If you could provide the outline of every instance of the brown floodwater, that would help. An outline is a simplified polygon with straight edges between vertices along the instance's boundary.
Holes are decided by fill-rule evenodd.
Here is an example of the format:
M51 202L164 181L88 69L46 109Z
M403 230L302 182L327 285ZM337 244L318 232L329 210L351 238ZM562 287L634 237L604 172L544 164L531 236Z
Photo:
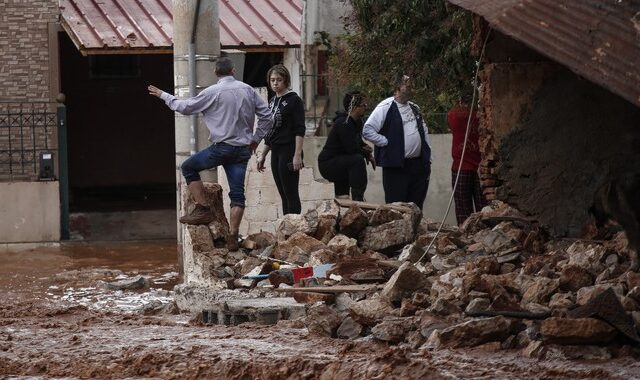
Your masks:
M290 323L271 326L248 324L233 327L200 325L191 315L171 314L171 288L178 282L176 245L173 240L118 243L74 243L53 247L0 253L0 378L31 379L59 378L64 379L124 379L196 379L385 379L400 378L435 379L640 379L640 364L628 357L602 361L535 360L523 358L518 350L489 351L482 349L448 350L412 349L384 344L365 338L355 341L337 340L310 335L304 327ZM139 275L148 279L149 287L135 291L109 290L104 283Z

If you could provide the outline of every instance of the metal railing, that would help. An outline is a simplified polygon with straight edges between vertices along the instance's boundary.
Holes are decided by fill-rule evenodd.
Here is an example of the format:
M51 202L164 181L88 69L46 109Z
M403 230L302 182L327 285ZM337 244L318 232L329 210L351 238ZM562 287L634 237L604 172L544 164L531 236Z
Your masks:
M329 83L330 79L327 74L311 74L303 72L300 76L301 78L303 93L303 98L311 96L311 105L307 102L308 105L305 119L305 123L307 127L307 136L319 135L320 136L326 136L328 132L327 128L330 126L331 121L335 115L335 111L341 109L342 99L346 91L336 84ZM307 84L311 84L310 89ZM311 91L310 95L306 91Z
M52 163L57 161L58 144L57 139L59 119L56 103L42 102L0 101L0 182L13 181L30 181L42 179L52 179L50 174L47 178L43 178L41 172L41 157L50 158L47 162Z

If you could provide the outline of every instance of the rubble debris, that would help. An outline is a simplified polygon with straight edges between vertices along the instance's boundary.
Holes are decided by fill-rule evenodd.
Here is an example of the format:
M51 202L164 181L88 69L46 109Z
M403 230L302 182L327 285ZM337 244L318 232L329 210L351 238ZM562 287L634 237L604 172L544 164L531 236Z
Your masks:
M595 316L607 322L630 339L640 344L640 338L638 335L639 326L634 324L633 318L625 311L612 287L607 289L591 299L588 303L569 312L569 315L575 318L582 318Z
M555 344L547 345L540 341L533 341L523 351L523 356L542 360L546 359L563 360L604 360L611 359L612 355L608 348L590 345L559 345Z
M374 338L378 340L393 343L398 343L405 340L405 335L410 331L415 329L413 318L389 318L374 326L371 331Z
M281 284L285 284L291 286L294 284L294 277L293 272L289 269L284 268L282 269L276 270L269 273L268 278L270 283L277 289Z
M585 269L579 266L575 265L566 265L562 270L559 279L559 283L560 289L567 291L577 291L582 288L593 285L594 279L592 275Z
M327 243L327 247L332 250L335 254L333 257L334 259L338 257L355 257L361 254L361 251L357 244L357 240L342 234L337 234ZM337 260L331 260L334 262Z
M612 326L605 322L594 318L564 318L553 317L543 320L540 331L542 335L543 341L553 343L568 345L593 344L605 344L611 342L615 337L616 330Z
M437 348L442 347L460 348L458 347L473 347L485 343L495 341L501 341L509 337L515 330L517 324L510 320L501 316L491 318L470 320L441 330L434 330L428 339L426 345Z
M276 239L274 235L268 232L258 232L250 235L243 239L241 246L243 248L252 250L263 249L276 243Z
M275 289L278 291L287 293L294 292L304 291L308 292L327 293L343 293L366 292L370 292L376 290L378 287L374 285L337 285L333 286L320 286L316 287L294 288L287 288Z
M335 295L327 293L309 292L301 291L299 292L294 292L293 297L298 303L302 303L313 304L320 302L327 304L333 303L335 299Z
M107 283L107 288L111 290L131 290L142 289L148 286L149 282L145 277L141 276L135 276L137 277L127 278L121 279L116 281Z
M388 280L401 264L397 261L393 260L377 260L369 256L362 256L360 257L339 259L327 273L334 274L350 280L354 282L379 282L381 277L384 281Z
M298 251L308 255L317 250L327 248L325 244L318 240L302 232L294 232L288 239L279 241L273 251L273 258L284 260L291 262L290 256L294 256Z
M355 339L359 337L363 334L364 330L364 326L356 322L350 317L346 317L342 322L338 328L337 333L337 337L340 338L351 339Z
M353 303L349 308L351 317L357 322L366 326L372 327L379 323L387 316L392 314L393 306L383 299L375 296L374 297Z
M362 233L361 242L362 248L383 253L390 253L414 241L415 233L411 220L403 219L401 220L396 220L377 226L367 226Z
M307 314L305 324L311 333L348 339L363 337L416 348L481 346L486 350L521 349L523 355L531 357L601 358L612 355L611 347L640 343L640 274L625 271L629 266L624 236L616 235L615 241L596 241L550 237L543 227L508 205L496 201L470 217L461 227L447 226L436 235L438 224L424 219L415 205L403 203L384 205L341 200L335 202L321 202L304 215L282 217L275 236L267 234L246 237L243 251L231 253L218 247L206 228L192 228L188 238L197 240L191 260L204 268L197 276L209 276L216 286L251 286L274 298L289 294ZM230 313L233 324L245 317ZM250 273L256 280L241 278ZM258 283L261 278L266 275L268 280ZM283 266L271 264L279 260Z
M416 263L423 256L424 252L424 247L423 247L416 243L411 243L413 244L406 245L403 249L401 253L398 258L399 261L408 261L412 263Z
M222 198L223 188L218 184L205 182L204 185L206 200L210 207L214 215L214 219L207 227L212 244L216 247L224 247L229 237L229 225L224 211ZM195 200L190 192L185 187L181 193L182 203L181 215L186 215L192 212L196 205Z
M423 288L428 284L427 280L421 272L416 267L406 261L398 269L395 273L389 280L381 292L381 296L385 298L390 302L394 303L398 303L406 296L410 296L415 291Z
M305 320L305 324L310 333L331 337L335 337L338 329L341 323L337 312L332 308L326 305L316 305L309 308Z
M296 233L300 233L313 236L317 227L309 224L309 222L304 215L296 214L285 214L278 222L276 229L276 237L278 242L286 240Z
M355 206L351 206L343 216L340 220L339 225L340 232L345 235L349 237L357 237L368 224L369 220L367 214L359 207Z
M340 218L340 207L332 200L328 200L319 203L316 208L316 212L318 213L318 225L314 237L326 244L337 234L338 221Z
M212 324L235 325L247 322L254 322L260 324L275 324L280 320L285 319L295 319L305 315L304 306L299 304L292 298L246 298L248 299L225 300L206 306L202 312L202 319L205 324Z

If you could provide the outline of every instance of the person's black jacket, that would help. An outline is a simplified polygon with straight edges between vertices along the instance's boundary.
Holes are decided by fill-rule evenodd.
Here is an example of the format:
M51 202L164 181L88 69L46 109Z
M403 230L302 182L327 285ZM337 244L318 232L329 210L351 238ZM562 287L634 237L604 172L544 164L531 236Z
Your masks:
M265 138L265 143L270 146L275 145L281 145L295 143L295 137L298 136L304 137L306 131L305 122L305 114L303 100L294 92L289 92L280 97L274 96L271 100L269 104L273 117L273 130Z
M370 152L367 145L362 139L362 131L364 123L364 119L356 120L347 116L346 112L337 112L336 116L333 120L333 126L328 136L325 144L318 157L318 162L322 162L338 156L354 154L358 153L363 155L366 159Z

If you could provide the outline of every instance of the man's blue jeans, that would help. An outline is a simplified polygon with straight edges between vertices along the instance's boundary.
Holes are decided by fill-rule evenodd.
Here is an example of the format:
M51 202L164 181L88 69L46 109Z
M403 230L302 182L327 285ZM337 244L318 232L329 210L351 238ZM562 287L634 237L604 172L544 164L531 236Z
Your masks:
M231 207L245 207L244 182L248 160L250 159L251 153L249 146L233 146L223 142L214 144L190 157L181 166L181 171L188 185L190 182L202 180L199 174L200 171L220 166L224 168L230 188L229 195L231 202Z

